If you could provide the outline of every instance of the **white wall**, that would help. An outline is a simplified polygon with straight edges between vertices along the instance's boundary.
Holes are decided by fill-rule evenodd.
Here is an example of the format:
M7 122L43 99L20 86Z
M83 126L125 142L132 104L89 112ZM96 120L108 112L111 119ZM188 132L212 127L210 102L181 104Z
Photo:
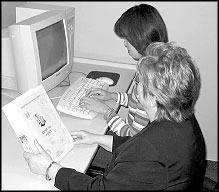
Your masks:
M148 4L156 7L161 14L167 26L170 41L175 41L181 46L186 48L194 58L200 69L202 81L201 93L196 105L196 115L198 119L206 141L207 147L207 159L212 160L217 160L217 2L163 2L149 1ZM133 5L142 3L137 1L119 2L100 2L85 1L79 2L70 1L66 2L62 1L56 1L52 2L40 1L40 3L69 6L75 7L76 9L75 47L75 56L80 57L91 58L110 61L122 62L136 64L128 55L126 50L123 45L123 41L116 36L113 31L113 26L115 22L123 12Z

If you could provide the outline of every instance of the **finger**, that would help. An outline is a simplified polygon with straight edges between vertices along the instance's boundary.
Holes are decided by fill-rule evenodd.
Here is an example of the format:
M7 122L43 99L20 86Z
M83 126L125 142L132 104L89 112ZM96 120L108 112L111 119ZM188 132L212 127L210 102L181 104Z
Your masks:
M36 138L34 141L34 143L35 145L39 152L39 153L43 153L44 151L44 150L40 144L38 142Z
M75 140L72 142L76 145L77 145L81 144L80 140Z
M101 95L95 95L95 98L93 99L98 99L100 101L105 101L105 96Z
M93 94L88 97L92 99L97 99L102 100L103 98L103 96L99 94Z
M79 102L79 106L83 109L88 110L86 109L90 110L90 103L83 102Z
M82 101L80 101L79 104L80 107L84 109L89 109L87 108L88 106L88 105Z
M99 88L89 88L91 89L87 90L87 93L93 93L99 90Z
M70 132L70 134L72 137L76 137L81 136L81 133L79 132Z
M24 151L23 156L27 163L30 168L30 161L31 153L25 152Z
M81 98L80 101L81 102L87 102L91 100L91 98L85 96Z
M88 107L90 106L85 105L80 105L80 108L85 111L87 110L89 111L92 110Z
M70 135L73 136L81 136L79 137L83 136L84 132L83 130L78 130L80 131L70 131Z
M80 136L72 136L73 140L73 143L76 144L80 144L82 139L84 139Z
M99 95L101 94L101 90L99 89L92 89L88 90L88 91L86 95L89 97Z
M90 105L96 100L94 99L85 97L81 99L79 103L79 105L86 106Z

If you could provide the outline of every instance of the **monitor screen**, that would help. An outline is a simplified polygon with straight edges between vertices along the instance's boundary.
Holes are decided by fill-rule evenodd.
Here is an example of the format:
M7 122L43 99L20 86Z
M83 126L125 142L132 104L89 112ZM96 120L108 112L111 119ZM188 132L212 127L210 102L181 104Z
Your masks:
M56 72L60 69L65 65L67 64L67 50L66 39L63 20L60 21L55 23L47 27L36 32L36 34L38 45L39 54L42 77L42 81L43 80L47 78Z
M15 60L15 66L17 86L20 93L22 93L41 84L43 85L46 91L51 90L65 80L71 71L73 63L74 49L74 9L70 8L65 11L49 11L32 17L15 24L8 26L9 36L12 43L12 47Z

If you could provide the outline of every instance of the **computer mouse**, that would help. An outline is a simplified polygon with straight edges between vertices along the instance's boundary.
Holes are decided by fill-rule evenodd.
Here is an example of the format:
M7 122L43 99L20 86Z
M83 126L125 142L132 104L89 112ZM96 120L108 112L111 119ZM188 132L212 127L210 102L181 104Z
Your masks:
M102 81L108 84L109 85L113 85L114 83L115 82L111 79L107 77L101 77L97 79L101 81Z

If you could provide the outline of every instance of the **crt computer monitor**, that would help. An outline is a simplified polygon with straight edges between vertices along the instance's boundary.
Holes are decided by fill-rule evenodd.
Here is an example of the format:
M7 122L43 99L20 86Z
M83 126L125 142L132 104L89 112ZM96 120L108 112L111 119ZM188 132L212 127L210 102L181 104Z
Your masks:
M74 8L67 11L49 11L14 24L8 27L9 37L11 41L15 62L15 69L18 91L22 93L41 84L43 85L46 91L48 91L55 87L69 75L73 64L74 48Z

